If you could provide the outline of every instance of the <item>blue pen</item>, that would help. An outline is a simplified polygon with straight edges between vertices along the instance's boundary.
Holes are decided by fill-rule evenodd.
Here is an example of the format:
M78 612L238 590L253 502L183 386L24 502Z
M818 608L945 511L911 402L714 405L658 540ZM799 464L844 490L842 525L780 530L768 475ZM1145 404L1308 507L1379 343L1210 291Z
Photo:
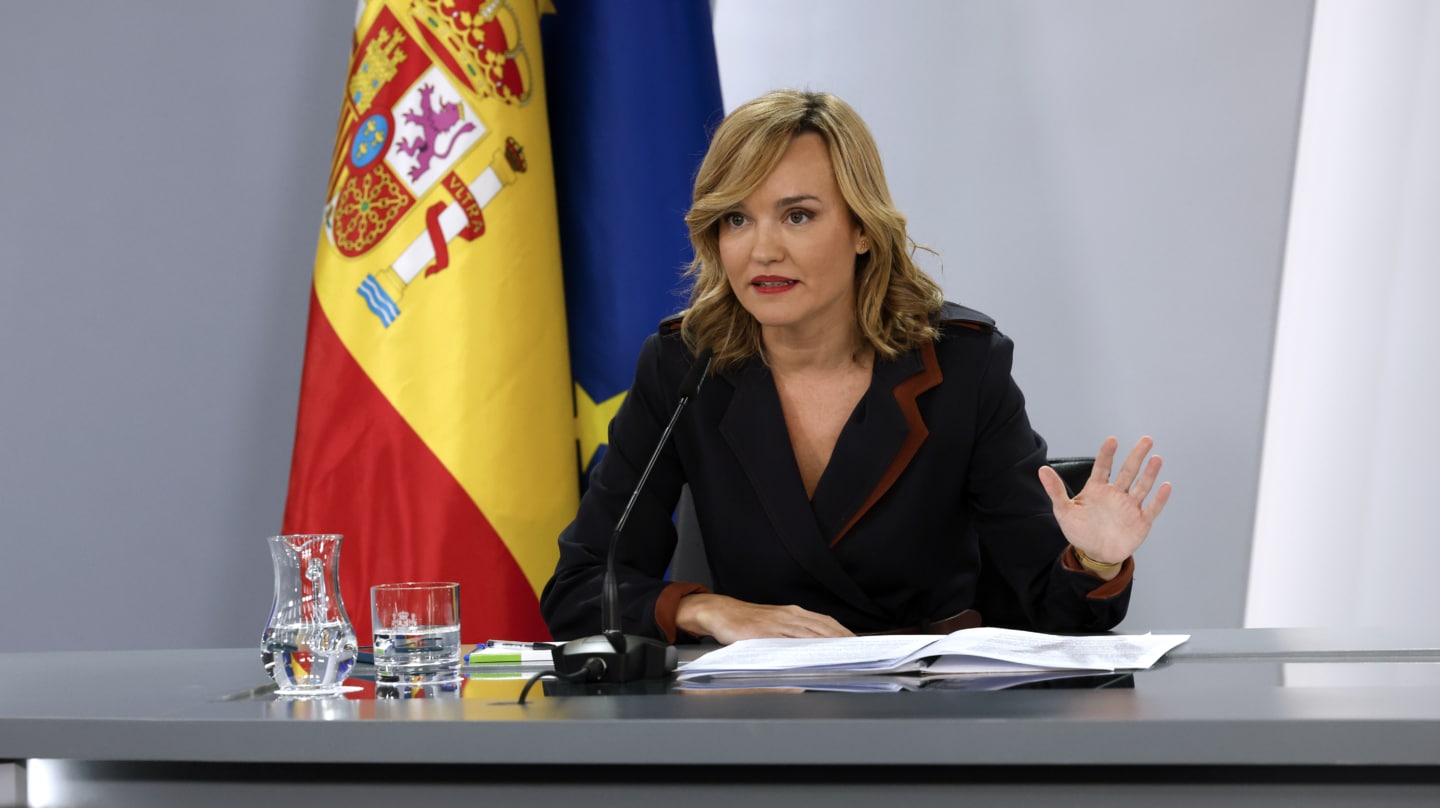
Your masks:
M491 639L485 644L492 648L505 648L539 650L552 650L556 647L553 643L535 642L529 642Z

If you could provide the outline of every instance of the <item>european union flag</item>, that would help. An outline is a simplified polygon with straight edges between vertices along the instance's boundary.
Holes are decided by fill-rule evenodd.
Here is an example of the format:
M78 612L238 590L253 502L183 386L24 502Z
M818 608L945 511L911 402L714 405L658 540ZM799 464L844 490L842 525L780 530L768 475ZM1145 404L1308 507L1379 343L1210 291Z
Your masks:
M693 177L708 145L708 136L723 114L708 0L555 0L557 12L543 19L544 59L558 205L570 347L582 473L588 473L608 438L608 425L631 382L639 346L660 320L685 306L679 276L692 257L683 217L689 206Z

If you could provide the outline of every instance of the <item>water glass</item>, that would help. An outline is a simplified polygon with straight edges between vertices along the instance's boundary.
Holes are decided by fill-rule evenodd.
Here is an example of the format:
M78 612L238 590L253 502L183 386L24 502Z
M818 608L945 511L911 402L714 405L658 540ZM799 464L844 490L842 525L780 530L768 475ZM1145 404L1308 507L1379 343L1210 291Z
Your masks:
M371 588L374 663L377 684L397 683L422 685L460 680L461 665L459 584L448 582L409 582L377 585Z

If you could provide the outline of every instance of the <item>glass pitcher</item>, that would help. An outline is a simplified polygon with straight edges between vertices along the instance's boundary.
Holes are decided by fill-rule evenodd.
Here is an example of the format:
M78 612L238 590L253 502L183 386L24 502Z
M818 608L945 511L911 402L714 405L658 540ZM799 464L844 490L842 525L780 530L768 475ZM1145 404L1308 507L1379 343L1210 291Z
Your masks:
M357 638L342 602L338 579L339 552L342 536L337 534L274 535L268 539L274 574L274 600L270 616L262 637L261 652L263 666L278 686L280 695L310 697L330 696L339 693L356 660Z

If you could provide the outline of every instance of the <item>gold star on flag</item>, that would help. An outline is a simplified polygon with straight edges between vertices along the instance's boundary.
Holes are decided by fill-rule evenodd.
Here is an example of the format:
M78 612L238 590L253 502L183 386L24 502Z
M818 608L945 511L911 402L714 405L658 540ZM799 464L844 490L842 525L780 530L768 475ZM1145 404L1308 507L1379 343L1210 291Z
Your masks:
M580 444L580 464L582 472L587 469L599 447L608 443L608 427L626 394L622 392L598 404L591 397L577 382L575 386L576 413L576 434Z

